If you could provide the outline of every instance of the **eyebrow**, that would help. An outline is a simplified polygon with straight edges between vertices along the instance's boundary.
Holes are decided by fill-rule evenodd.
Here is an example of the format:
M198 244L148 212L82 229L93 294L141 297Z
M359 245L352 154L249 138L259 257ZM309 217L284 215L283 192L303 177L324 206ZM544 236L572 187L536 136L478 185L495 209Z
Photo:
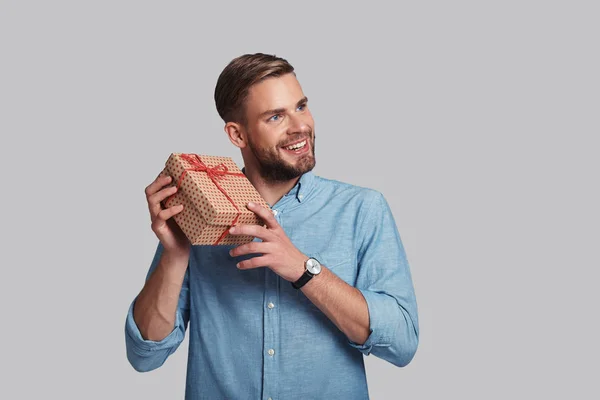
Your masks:
M277 114L285 112L287 110L284 108L279 108L275 109L271 109L263 112L259 115L259 118L272 114ZM308 102L308 99L305 95L303 98L299 100L296 104L296 108L299 106Z

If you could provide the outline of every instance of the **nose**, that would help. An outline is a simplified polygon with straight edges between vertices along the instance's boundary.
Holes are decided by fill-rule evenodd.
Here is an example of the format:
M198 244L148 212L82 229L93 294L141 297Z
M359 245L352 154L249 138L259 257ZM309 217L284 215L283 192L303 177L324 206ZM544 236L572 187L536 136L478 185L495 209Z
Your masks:
M292 115L289 119L290 122L288 128L288 134L301 133L306 133L310 132L310 128L307 122L307 118L303 115Z

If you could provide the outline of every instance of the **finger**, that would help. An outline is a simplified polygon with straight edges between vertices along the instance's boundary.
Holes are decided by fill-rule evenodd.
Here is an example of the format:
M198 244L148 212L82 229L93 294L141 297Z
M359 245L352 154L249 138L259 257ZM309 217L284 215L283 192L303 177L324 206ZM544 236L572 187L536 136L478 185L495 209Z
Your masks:
M151 217L154 218L162 208L160 203L152 202L149 198L160 190L164 186L171 182L172 178L168 175L163 170L152 183L145 188L145 192L146 196Z
M270 254L272 250L272 243L266 242L252 242L244 244L231 249L229 253L231 257L236 257L248 254L260 253L263 254Z
M268 229L276 229L280 227L279 223L278 223L273 214L272 211L258 204L252 202L248 202L247 208L252 211L260 217L266 224Z
M241 224L230 228L229 233L233 235L247 235L256 237L261 239L264 241L274 241L277 237L273 232L268 230L266 227L252 224Z
M254 257L237 263L237 268L241 270L254 269L252 268L264 267L268 266L269 260L266 256L261 256L259 257Z
M162 189L156 193L148 197L148 201L149 207L151 211L151 215L156 216L163 209L161 206L161 202L178 191L178 188L175 186L171 186L166 188Z
M157 192L164 186L171 182L171 177L161 172L153 182L145 188L145 193L148 198Z
M164 222L173 216L179 213L183 210L184 206L181 204L182 205L178 205L164 209L157 214L157 218L155 218L159 221Z

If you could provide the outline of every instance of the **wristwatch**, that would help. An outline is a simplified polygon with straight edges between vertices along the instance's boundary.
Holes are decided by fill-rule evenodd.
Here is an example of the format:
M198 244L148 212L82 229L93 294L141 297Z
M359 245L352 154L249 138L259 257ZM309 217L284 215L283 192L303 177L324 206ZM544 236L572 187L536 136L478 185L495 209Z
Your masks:
M305 268L304 274L296 281L291 283L295 289L299 289L307 283L311 279L316 275L318 275L321 271L321 264L315 257L311 257L306 260L304 264Z

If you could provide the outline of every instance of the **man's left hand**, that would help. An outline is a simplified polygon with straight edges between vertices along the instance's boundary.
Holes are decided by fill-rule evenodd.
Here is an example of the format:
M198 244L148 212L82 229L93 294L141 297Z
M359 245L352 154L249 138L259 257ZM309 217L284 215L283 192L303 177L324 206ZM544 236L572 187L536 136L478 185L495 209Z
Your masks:
M265 222L266 226L247 224L236 225L229 230L232 235L249 235L262 239L262 242L252 242L241 245L231 250L229 254L233 257L254 253L261 253L262 255L245 260L238 263L238 268L242 270L266 266L287 281L294 282L300 278L305 270L304 263L309 257L305 255L295 247L279 224L270 210L254 203L248 203L248 209L252 211Z

